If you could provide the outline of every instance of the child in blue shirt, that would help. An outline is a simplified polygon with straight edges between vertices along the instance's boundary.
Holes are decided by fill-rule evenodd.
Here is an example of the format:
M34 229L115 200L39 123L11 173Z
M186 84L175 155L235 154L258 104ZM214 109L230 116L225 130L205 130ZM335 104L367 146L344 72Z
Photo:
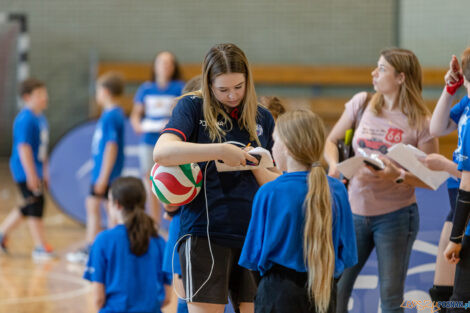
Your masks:
M91 175L91 181L90 194L86 200L87 215L86 230L86 238L87 246L76 252L67 254L67 258L70 262L85 263L88 257L89 247L93 243L95 236L101 231L101 224L100 205L105 200L110 185L116 178L120 176L124 163L124 133L125 117L122 108L117 105L117 98L122 95L124 88L124 82L120 75L113 73L107 73L100 77L97 82L96 101L104 109L97 124L92 141L92 158L94 164ZM108 227L113 225L112 219L108 217Z
M153 148L163 129L169 120L176 97L181 96L184 83L181 79L181 73L178 62L174 54L168 51L162 51L157 54L152 64L152 73L149 81L142 84L138 89L134 97L134 105L131 114L130 121L135 132L142 135L139 154L141 171L144 181L148 180L150 171L154 163L152 159L152 154ZM157 198L152 196L151 190L147 190L147 194L149 198L150 214L158 225L161 219L160 203Z
M85 273L84 278L92 282L94 301L96 306L100 313L123 312L158 313L162 307L168 303L171 292L171 276L162 270L165 242L157 233L152 220L144 211L146 194L141 180L133 177L120 177L112 183L108 196L110 217L117 222L117 226L99 234L92 246Z
M353 266L357 263L357 252L353 220L346 189L339 180L327 176L320 163L325 141L325 133L322 120L311 111L305 110L286 112L278 118L274 134L273 156L279 169L288 172L276 179L263 185L256 194L253 204L252 215L239 263L243 267L260 272L261 278L255 301L255 312L263 313L286 312L335 312L335 280L339 278L345 268Z
M18 185L25 202L10 213L0 226L0 250L7 253L6 239L8 235L22 220L26 219L34 242L35 248L32 254L33 259L48 259L54 256L52 249L46 242L42 218L44 210L44 198L43 193L48 184L47 153L49 137L48 123L43 113L48 104L48 94L44 83L34 78L29 78L20 85L20 95L24 103L24 107L16 117L13 126L13 139L12 154L10 158L10 169L14 180Z

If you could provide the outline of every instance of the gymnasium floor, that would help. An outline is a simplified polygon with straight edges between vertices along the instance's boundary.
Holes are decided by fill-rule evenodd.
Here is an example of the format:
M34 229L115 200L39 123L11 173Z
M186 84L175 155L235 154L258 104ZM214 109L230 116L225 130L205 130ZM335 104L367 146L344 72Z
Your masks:
M65 253L74 250L82 244L85 233L85 228L62 213L47 195L45 219L46 233L49 243L53 246L59 257L58 259L39 263L32 262L31 253L33 245L25 222L15 230L8 239L9 255L0 255L0 313L83 313L94 312L89 283L81 278L85 267L79 265L71 264L65 261ZM18 202L19 193L11 177L6 159L0 159L0 221L2 221L9 212ZM175 312L176 304L176 298L173 294L172 303L163 310L164 313Z

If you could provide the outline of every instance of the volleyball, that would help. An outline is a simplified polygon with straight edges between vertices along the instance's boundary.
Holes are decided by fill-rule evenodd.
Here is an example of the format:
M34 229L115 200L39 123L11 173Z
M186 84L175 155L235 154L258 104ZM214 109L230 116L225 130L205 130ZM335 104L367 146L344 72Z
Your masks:
M201 188L202 182L202 173L200 168L197 163L186 164L175 166L163 166L156 163L152 168L150 176L152 190L156 197L163 203L171 205L183 205L192 201L198 194Z

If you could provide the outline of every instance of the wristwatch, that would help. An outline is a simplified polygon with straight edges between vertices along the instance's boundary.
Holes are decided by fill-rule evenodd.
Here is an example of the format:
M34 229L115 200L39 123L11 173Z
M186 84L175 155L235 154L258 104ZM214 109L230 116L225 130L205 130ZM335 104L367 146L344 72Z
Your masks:
M400 184L404 182L405 176L406 173L404 169L401 168L400 170L400 174L398 178L396 178L394 182L397 184Z

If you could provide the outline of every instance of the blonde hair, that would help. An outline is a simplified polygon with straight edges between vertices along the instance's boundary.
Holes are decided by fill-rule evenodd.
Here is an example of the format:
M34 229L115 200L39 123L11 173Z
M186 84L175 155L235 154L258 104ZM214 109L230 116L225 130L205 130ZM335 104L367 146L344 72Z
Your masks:
M399 89L399 95L397 101L398 107L403 114L407 116L409 127L421 130L426 125L425 121L430 115L429 109L425 105L422 95L422 70L418 59L412 51L406 49L396 48L389 48L381 51L380 55L395 69L396 74L403 73L405 78ZM378 92L371 98L370 105L372 112L376 115L380 115L385 104L383 94Z
M213 94L211 86L215 78L220 75L230 73L240 73L245 75L246 84L245 95L240 105L240 110L241 114L238 123L241 129L245 129L250 134L250 140L254 140L260 144L256 131L257 99L251 72L248 61L243 51L234 44L226 43L228 44L217 44L211 48L205 57L202 70L202 84L201 93L203 100L203 112L209 134L211 140L221 142L226 133L218 124L218 119L220 115L223 119L225 124L229 124L229 131L233 126L231 120L224 108L222 103L219 102ZM196 91L195 95L199 94Z
M304 240L303 244L304 256L308 270L308 293L310 300L314 301L317 312L321 313L326 312L330 301L335 261L332 234L332 208L330 191L325 171L318 163L323 153L326 135L323 121L314 112L307 110L297 110L285 113L278 118L276 126L277 133L292 157L298 162L311 168L308 178L308 192L304 201L305 211Z
M464 51L461 56L462 70L463 74L466 79L466 80L470 82L470 47L467 47Z

